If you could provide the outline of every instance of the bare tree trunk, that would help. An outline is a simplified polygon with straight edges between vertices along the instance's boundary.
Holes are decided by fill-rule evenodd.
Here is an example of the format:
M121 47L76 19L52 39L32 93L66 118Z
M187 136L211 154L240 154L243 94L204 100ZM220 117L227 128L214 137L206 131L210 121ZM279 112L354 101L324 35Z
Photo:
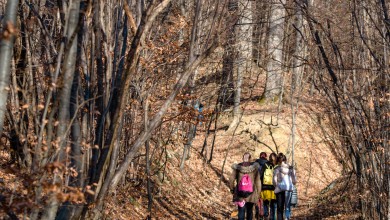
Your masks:
M303 71L303 64L302 60L304 60L304 55L305 49L304 51L303 36L303 22L302 9L301 9L303 5L302 1L297 1L295 8L296 18L295 22L294 27L296 31L295 48L295 53L293 59L293 71L291 83L291 108L292 116L291 139L291 155L292 159L291 163L294 167L294 160L295 140L296 118L298 109L299 99L299 93L295 94L297 90L301 90L301 83Z
M136 27L138 28L140 26L143 15L145 8L145 0L135 0L136 2Z
M99 157L101 153L103 145L104 134L105 120L104 95L104 88L103 84L104 78L105 66L103 60L103 34L102 25L100 21L101 15L101 11L100 7L103 7L101 1L94 1L94 12L93 21L94 29L95 45L94 49L95 53L92 55L96 55L91 59L94 59L96 63L96 70L90 74L95 74L97 85L96 110L100 113L97 118L97 129L95 129L95 136L94 145L100 148L92 147L92 155L90 164L89 177L91 183L95 183L99 180L98 165ZM94 82L95 80L91 80Z
M211 163L213 156L214 149L215 143L217 133L218 123L218 119L219 117L220 107L216 112L214 124L214 129L213 138L211 146L209 160L208 158L207 163ZM220 103L219 106L221 105ZM235 129L236 130L237 126Z
M390 151L387 151L386 155L385 153L385 172L387 175L387 185L384 186L387 187L387 219L390 219L390 173ZM388 133L384 139L385 142L384 143L388 143L386 144L384 145L385 149L388 149L388 144L389 139L388 135ZM389 124L390 122L390 118L389 120L388 118L386 123Z
M236 30L235 26L229 26L227 31L225 33L226 43L224 46L222 73L222 77L221 78L219 87L218 96L219 110L223 110L227 102L231 103L231 98L233 95L233 86L234 88L233 82L234 62L236 54L234 47L236 43L236 39L235 34L236 34ZM231 14L238 20L237 12L238 10L238 0L232 0L228 2L228 9Z
M17 9L19 4L19 0L8 0L7 2L4 20L2 36L0 44L0 134L2 134L5 114L6 110L6 105L9 87L10 70L11 60L15 38L16 30L16 25Z
M149 215L148 213L147 219L150 220L152 219L152 211L153 199L151 181L150 174L151 176L151 170L150 151L150 146L149 141L148 139L145 143L146 153L146 166L147 184L148 204L148 208L147 208ZM145 130L149 128L147 128L149 121L148 117L149 111L149 106L148 99L149 99L148 95L147 95L144 101L144 122Z
M235 49L237 56L234 62L234 72L236 73L235 88L234 99L233 116L233 120L230 125L228 130L232 131L238 126L241 113L240 103L241 97L241 90L243 78L246 73L250 72L252 67L252 48L253 22L252 7L253 1L241 0L238 2L240 14L240 18L238 23L236 26L236 40L237 44Z
M203 144L202 149L200 153L200 156L201 154L204 158L206 162L207 159L208 152L207 141L208 137L210 133L210 129L213 121L215 118L215 114L212 114L210 117L210 119L208 123L206 133L205 135ZM215 109L216 111L216 108Z
M109 132L106 139L111 141L109 143L105 143L107 150L107 152L103 158L101 158L101 168L108 166L108 161L113 149L116 145L116 141L121 133L121 127L119 122L122 121L129 96L129 90L131 83L131 76L137 69L140 52L142 46L141 44L145 39L147 34L151 28L153 22L160 13L167 7L171 0L165 0L160 3L154 3L148 7L148 9L143 13L140 25L138 27L136 35L134 36L130 51L127 58L129 66L123 77L120 91L119 104L112 122L113 127ZM106 195L108 188L114 186L110 184L112 179L109 175L107 179L103 180L103 178L99 181L102 186L100 190L98 190L98 196L96 200L96 208L90 213L92 218L96 219L100 218L102 206L103 206L103 199ZM146 136L142 137L142 142L137 143L138 146L135 148L138 152L138 148L149 138L143 139ZM115 185L119 182L118 170L113 178L116 180Z
M185 161L188 160L192 144L193 139L195 138L196 132L196 125L195 125L191 123L189 126L189 128L187 134L187 140L184 146L183 152L180 164L180 169L183 170L184 168Z
M198 24L201 11L202 7L202 4L203 0L196 0L195 16L191 32L190 46L189 57L188 61L189 63L193 62L196 58L196 54L198 37L199 24ZM190 123L189 128L187 134L187 141L184 145L184 147L180 165L180 169L183 169L185 160L187 160L192 144L193 139L195 138L196 132L196 125L194 125ZM193 92L195 84L195 80L197 71L196 69L193 74L190 77L189 84L190 88L189 95L191 96ZM190 108L193 108L195 104L193 100L189 101L188 99L188 104Z
M84 32L83 28L80 28L77 37L77 56L76 65L77 67L74 71L74 76L71 91L70 104L69 109L70 115L70 119L74 119L71 125L71 134L70 138L71 140L70 163L70 167L77 172L77 176L70 175L69 180L69 186L77 188L84 188L84 184L86 179L85 170L85 162L81 147L82 135L81 127L79 117L78 118L79 113L78 109L80 105L79 100L80 88L81 90L80 81L80 74L82 51L83 38ZM69 202L65 202L59 210L56 219L78 219L81 214L83 207L82 205L73 204Z
M58 158L59 162L67 164L67 149L66 151L67 143L67 129L69 125L69 111L71 92L72 86L75 70L76 59L77 55L77 35L76 29L79 21L80 1L78 0L74 0L70 6L69 11L69 19L67 33L67 38L70 44L68 47L69 49L65 56L62 81L61 93L59 97L60 98L59 113L59 124L57 134L57 139L59 147L59 153ZM50 220L55 218L58 209L59 203L57 195L54 191L50 197L49 202L49 206L45 209L44 213L43 218ZM63 185L62 181L61 172L54 177L54 183L57 184Z
M67 37L71 44L65 56L63 72L62 84L60 97L59 114L59 124L57 133L57 137L59 142L60 149L59 156L60 161L66 159L66 153L65 148L67 144L66 141L67 137L66 131L69 125L69 110L71 93L74 75L75 71L75 67L77 54L77 37L73 36L77 36L76 29L79 19L79 10L80 2L81 1L77 0L72 2L69 13L69 19Z
M217 45L213 43L206 51L196 58L194 62L188 64L185 70L180 79L176 84L173 91L166 100L158 112L157 112L149 123L148 130L144 130L139 136L134 143L130 150L125 156L124 161L120 165L115 174L111 180L106 180L99 194L97 201L97 205L102 205L103 198L109 190L113 190L118 185L119 181L128 168L131 162L139 149L145 142L150 136L152 132L160 123L163 116L166 112L176 96L183 87L184 87L193 71L197 68L203 59L210 55L211 52L214 51Z
M269 32L268 45L268 57L269 55L267 66L267 77L266 88L263 97L269 100L275 100L280 94L282 90L283 63L283 44L284 30L285 10L284 5L286 4L286 0L272 0L271 7L270 28Z

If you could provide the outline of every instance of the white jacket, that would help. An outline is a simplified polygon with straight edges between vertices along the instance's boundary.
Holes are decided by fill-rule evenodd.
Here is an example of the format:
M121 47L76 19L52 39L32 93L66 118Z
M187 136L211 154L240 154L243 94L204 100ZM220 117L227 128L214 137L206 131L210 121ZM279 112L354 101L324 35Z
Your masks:
M281 192L282 191L293 191L294 187L294 186L296 183L296 174L295 169L294 169L287 164L283 162L282 163L282 164L278 166L274 169L273 182L273 184L275 188L274 192L277 193ZM288 175L285 180L285 184L287 185L286 190L284 190L280 189L279 184L282 182L285 175Z

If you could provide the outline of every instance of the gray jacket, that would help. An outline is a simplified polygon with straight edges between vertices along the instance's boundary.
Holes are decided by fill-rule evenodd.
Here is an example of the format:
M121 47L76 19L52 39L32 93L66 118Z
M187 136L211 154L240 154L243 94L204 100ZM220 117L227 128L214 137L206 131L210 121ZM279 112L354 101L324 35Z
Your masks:
M273 184L275 188L274 192L277 193L281 192L282 191L279 186L280 183L282 182L285 175L288 175L288 177L286 177L287 181L286 180L287 190L284 191L293 191L294 188L296 183L296 173L294 168L283 162L282 164L277 166L274 170L273 180Z

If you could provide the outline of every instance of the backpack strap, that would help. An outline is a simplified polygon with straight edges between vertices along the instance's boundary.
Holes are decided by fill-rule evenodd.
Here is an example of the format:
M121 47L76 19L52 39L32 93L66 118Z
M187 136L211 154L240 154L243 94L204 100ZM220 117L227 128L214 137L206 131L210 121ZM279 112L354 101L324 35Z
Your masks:
M266 162L262 167L260 175L261 182L263 182L265 170L269 168L269 167Z
M239 180L238 179L239 174L239 170L237 168L236 170L236 177L237 183L237 185Z

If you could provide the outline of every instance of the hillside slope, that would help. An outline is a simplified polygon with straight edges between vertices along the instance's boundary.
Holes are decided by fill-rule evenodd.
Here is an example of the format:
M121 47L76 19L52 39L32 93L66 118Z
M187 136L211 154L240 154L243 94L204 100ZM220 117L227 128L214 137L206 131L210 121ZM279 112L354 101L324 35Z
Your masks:
M277 115L276 106L261 105L256 102L247 102L239 125L235 132L226 130L232 119L227 112L222 114L218 122L217 129L213 128L207 140L207 150L209 154L214 132L216 130L215 145L211 163L207 163L200 153L204 142L205 134L204 124L198 127L197 134L193 142L190 157L186 161L183 171L179 167L183 149L183 145L168 145L166 151L167 162L164 170L152 177L153 198L152 219L230 219L230 215L236 208L232 203L232 197L228 188L228 181L232 164L240 161L243 153L249 151L255 159L262 150L269 153L278 146L278 152L285 152L289 157L292 150L288 148L289 144L291 121L287 105L283 107L278 116ZM347 176L341 176L341 168L318 134L316 123L305 114L298 115L295 157L298 180L299 206L293 209L293 219L356 219L358 216L348 214L347 210L355 210L356 206L348 200L354 199L353 191L349 190L353 184ZM138 172L137 178L124 178L119 189L105 201L105 219L145 219L148 214L147 210L148 204L145 176L142 172ZM4 169L0 169L1 180L0 185L3 192L22 191L23 185L17 175ZM1 162L4 168L9 156L4 151L1 155ZM268 126L272 119L274 125L277 117L279 117L278 126Z
M290 156L291 149L288 149L290 136L291 120L289 114L288 107L280 113L278 126L268 126L271 120L277 119L276 106L268 106L260 105L256 102L249 102L246 106L240 124L235 132L222 129L227 127L232 119L226 114L221 116L217 129L213 157L210 164L206 163L200 152L203 145L205 133L204 126L199 128L191 150L191 156L186 162L183 170L178 169L182 152L181 146L172 146L167 150L169 158L165 178L161 184L155 185L156 191L153 206L153 217L157 219L227 219L235 208L232 204L232 198L227 185L227 181L231 172L231 164L240 161L243 153L248 151L256 158L262 150L270 154L271 150L276 151L275 143L279 152L283 152ZM316 195L333 181L341 175L341 168L318 135L314 122L308 117L302 114L298 116L298 123L296 142L295 157L298 179L299 205L302 209L298 208L293 212L293 216L301 216L309 213L304 211L313 203ZM143 182L135 186L128 185L127 190L118 192L107 206L107 213L116 213L122 219L136 218L141 219L146 218L147 197L145 189L147 185ZM208 152L213 138L213 132L208 136Z

